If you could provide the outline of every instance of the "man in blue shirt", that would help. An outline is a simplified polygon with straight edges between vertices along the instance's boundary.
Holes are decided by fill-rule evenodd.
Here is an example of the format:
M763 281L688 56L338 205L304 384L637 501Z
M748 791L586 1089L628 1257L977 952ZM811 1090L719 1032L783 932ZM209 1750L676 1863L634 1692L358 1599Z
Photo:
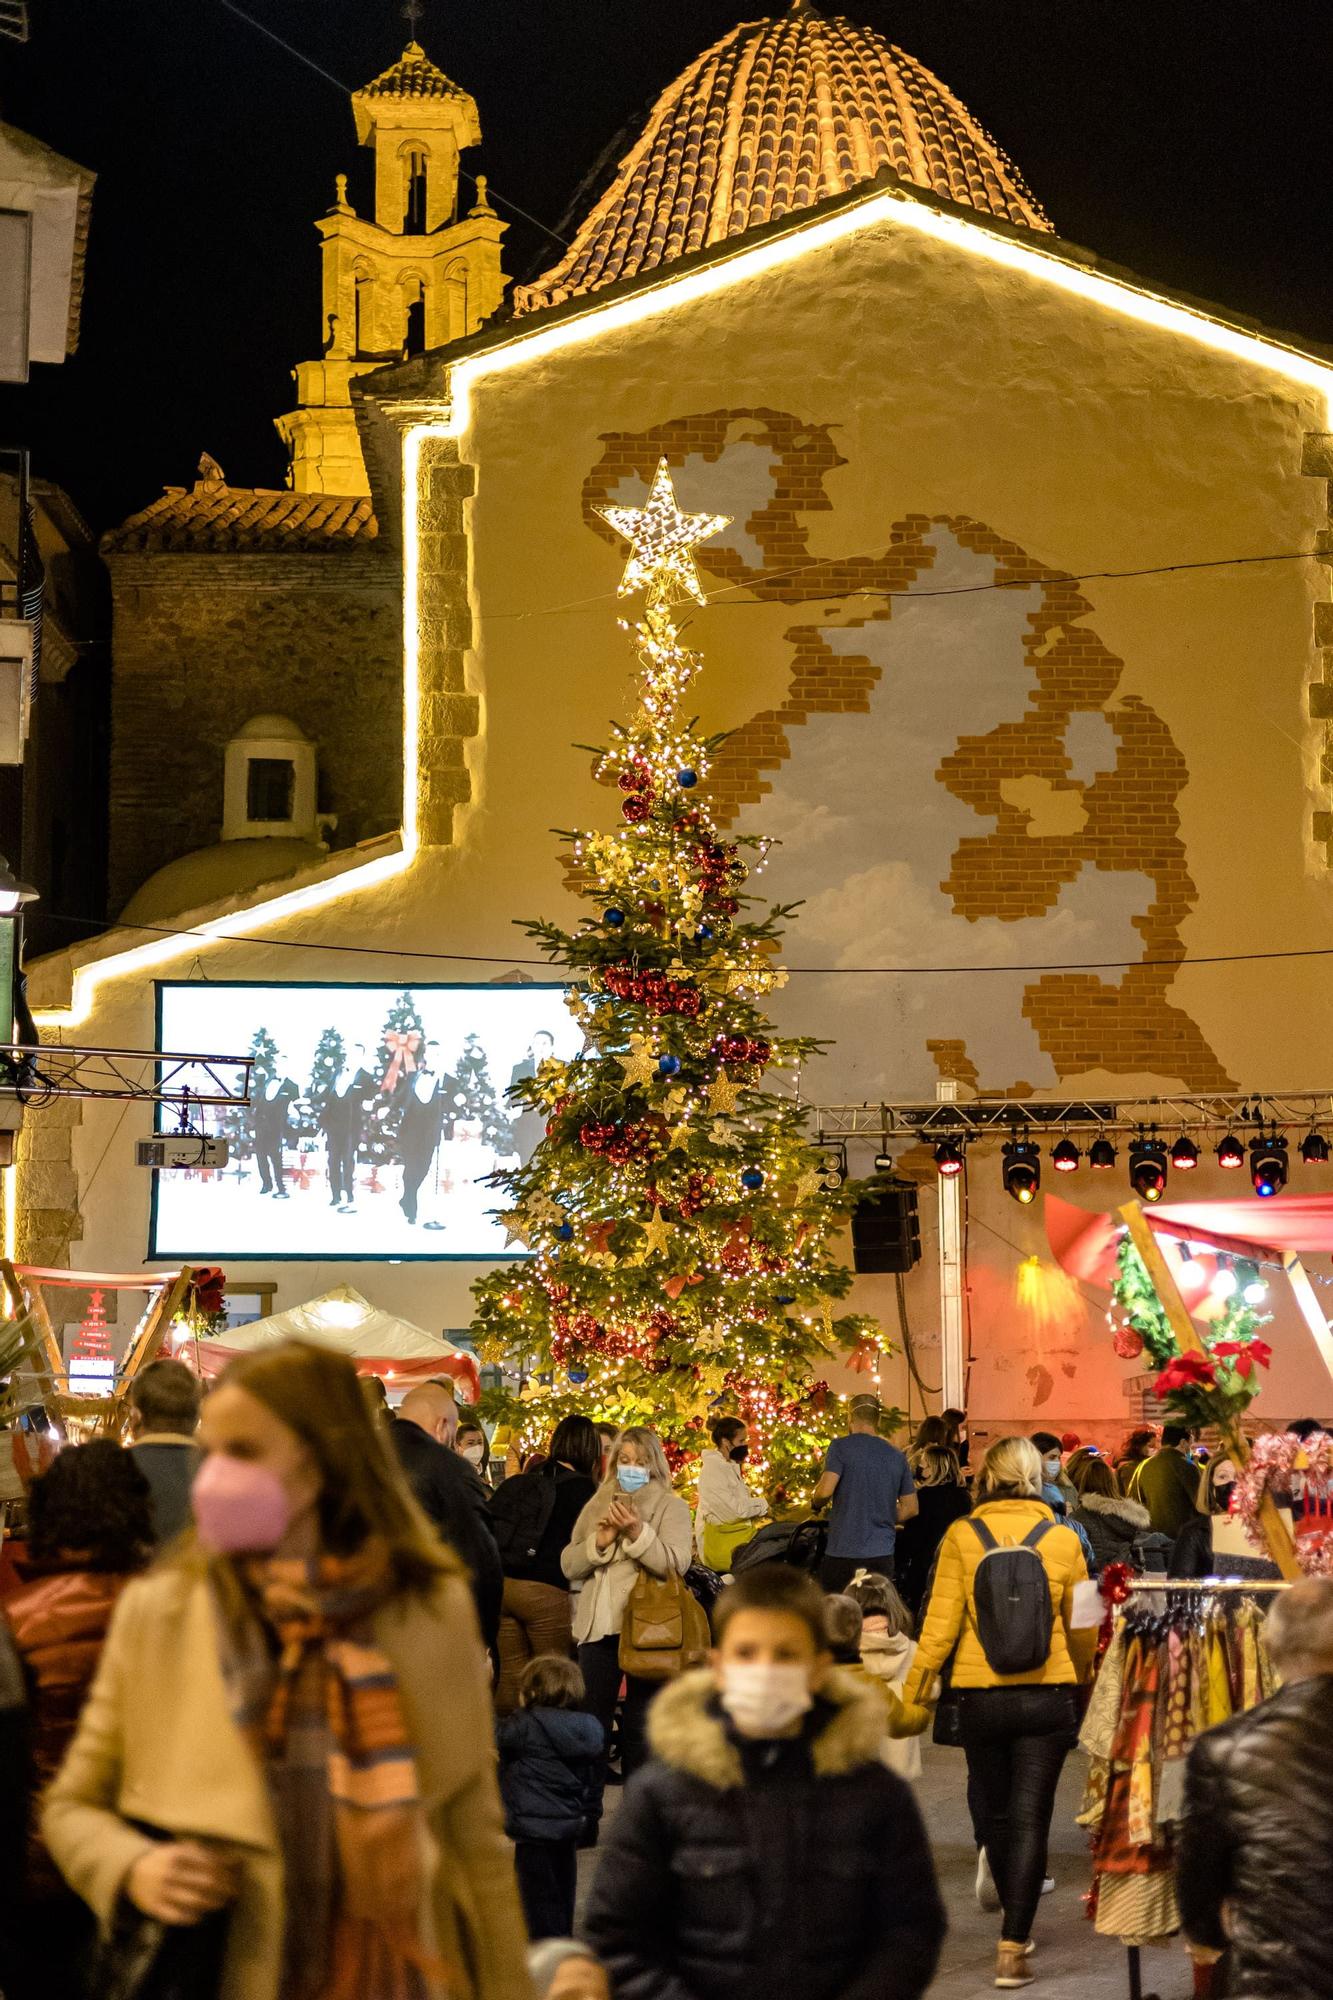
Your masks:
M860 1567L893 1579L896 1529L919 1512L919 1503L906 1455L877 1434L882 1408L874 1395L858 1395L849 1404L849 1435L833 1441L813 1500L817 1509L832 1499L829 1539L819 1579L829 1593L842 1592Z

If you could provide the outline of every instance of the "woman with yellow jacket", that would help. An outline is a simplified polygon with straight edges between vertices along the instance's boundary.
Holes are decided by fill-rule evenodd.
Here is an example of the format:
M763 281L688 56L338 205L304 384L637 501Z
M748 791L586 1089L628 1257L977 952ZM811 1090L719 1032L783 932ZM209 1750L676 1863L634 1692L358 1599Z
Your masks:
M145 1949L164 1988L224 2000L432 2000L528 2000L524 1930L495 1778L487 1669L467 1583L409 1494L346 1358L294 1342L235 1362L203 1405L201 1441L206 1455L191 1494L198 1538L122 1593L79 1728L43 1809L43 1837L66 1878L128 1954Z
M1088 1576L1079 1538L1041 1500L1043 1462L1028 1439L1007 1438L990 1447L979 1475L974 1513L950 1526L940 1546L937 1567L905 1699L915 1704L930 1700L937 1678L952 1656L952 1685L959 1699L961 1737L967 1761L970 1799L976 1801L986 1851L1005 1915L994 1984L1003 1989L1030 1985L1030 1935L1045 1872L1049 1828L1061 1769L1078 1733L1076 1687L1088 1674L1095 1649L1096 1626L1083 1631L1075 1621L1075 1590ZM1005 1606L1018 1600L989 1588L990 1578L1031 1576L1041 1585L1027 1552L1039 1560L1049 1598L1049 1642L1045 1640L1045 1605L1021 1590L1029 1622L1035 1613L1043 1622L1032 1654L1041 1656L1021 1671L998 1671L989 1655L1025 1657L1026 1633L1009 1635L1018 1647L1006 1648ZM978 1574L984 1562L1001 1564L981 1580L982 1609L978 1611Z

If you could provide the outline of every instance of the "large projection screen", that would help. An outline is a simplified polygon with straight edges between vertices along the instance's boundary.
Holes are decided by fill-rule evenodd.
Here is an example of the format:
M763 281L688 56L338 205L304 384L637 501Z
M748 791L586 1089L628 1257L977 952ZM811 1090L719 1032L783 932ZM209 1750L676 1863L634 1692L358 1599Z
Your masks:
M311 985L201 981L157 984L157 1046L164 1051L256 1056L249 1108L206 1108L194 1115L207 1131L229 1140L229 1163L221 1170L173 1169L155 1173L149 1256L188 1259L480 1259L517 1254L492 1212L503 1205L502 1191L482 1185L485 1175L528 1158L543 1132L539 1115L507 1104L506 1092L549 1054L569 1058L582 1042L559 985ZM159 1130L174 1130L174 1111L160 1114Z

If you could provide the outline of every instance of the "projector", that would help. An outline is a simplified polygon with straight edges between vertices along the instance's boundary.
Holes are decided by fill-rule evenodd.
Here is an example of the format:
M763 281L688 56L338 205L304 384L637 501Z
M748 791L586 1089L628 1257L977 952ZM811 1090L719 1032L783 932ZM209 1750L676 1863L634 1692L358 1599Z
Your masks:
M226 1165L229 1157L228 1140L189 1134L175 1134L137 1141L135 1154L137 1167L158 1170L220 1168Z

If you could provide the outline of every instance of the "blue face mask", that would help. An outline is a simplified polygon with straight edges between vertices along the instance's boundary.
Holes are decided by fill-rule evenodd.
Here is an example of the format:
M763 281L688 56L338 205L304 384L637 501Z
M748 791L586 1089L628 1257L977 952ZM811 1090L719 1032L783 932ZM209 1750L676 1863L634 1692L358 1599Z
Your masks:
M634 1465L625 1464L618 1467L617 1480L621 1490L627 1494L633 1494L643 1489L649 1482L651 1475L646 1468Z

